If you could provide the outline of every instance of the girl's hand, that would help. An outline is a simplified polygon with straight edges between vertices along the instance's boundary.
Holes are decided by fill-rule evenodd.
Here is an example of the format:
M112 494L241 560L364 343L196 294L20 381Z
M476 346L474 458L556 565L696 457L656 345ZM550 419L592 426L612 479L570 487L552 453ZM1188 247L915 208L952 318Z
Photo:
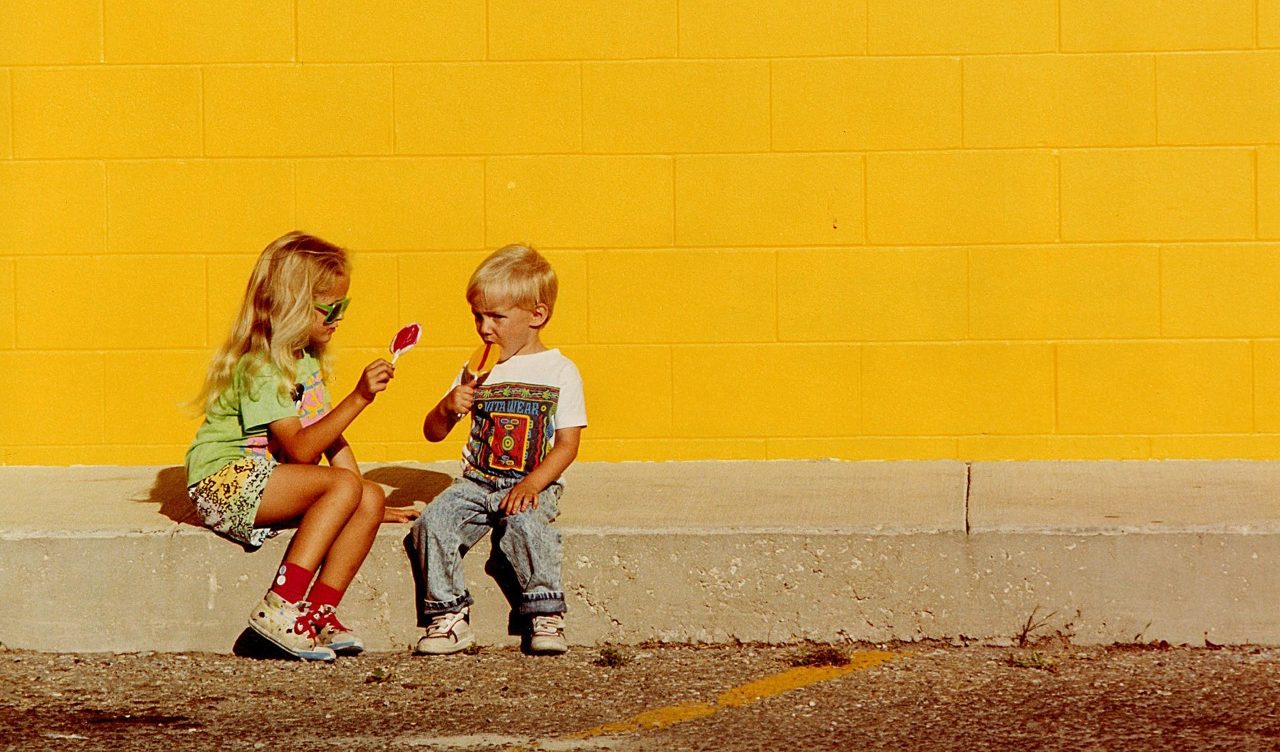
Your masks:
M373 401L377 393L385 390L389 382L394 375L394 366L386 360L379 358L365 368L359 381L356 386L356 391L360 397L369 402Z
M527 509L536 509L538 505L537 497L539 492L535 485L526 479L521 481L510 489L499 504L499 509L507 515L519 514Z
M419 510L414 507L389 507L384 507L383 523L403 523L410 522L418 518L420 514Z
M445 407L456 416L461 416L471 411L475 398L475 386L468 384L461 384L453 389L445 398Z

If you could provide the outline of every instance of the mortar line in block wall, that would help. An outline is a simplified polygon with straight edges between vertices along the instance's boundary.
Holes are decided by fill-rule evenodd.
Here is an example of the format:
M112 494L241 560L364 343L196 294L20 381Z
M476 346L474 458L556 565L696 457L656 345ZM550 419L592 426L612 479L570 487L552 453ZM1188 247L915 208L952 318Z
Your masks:
M1251 400L1251 424L1250 429L1252 433L1256 434L1258 430L1258 414L1257 371L1257 342L1250 342L1249 352L1250 356L1250 367L1249 372L1250 378Z
M1253 240L1257 241L1261 239L1261 230L1260 215L1261 209L1260 186L1260 169L1259 165L1261 158L1261 153L1260 149L1253 149L1252 154L1253 180L1254 204L1254 235Z
M208 158L207 135L207 129L205 121L206 99L207 95L205 69L202 66L198 68L200 81L199 114L199 120L201 149L200 153L203 158Z
M10 158L17 159L16 140L16 116L15 114L16 106L15 102L16 98L14 92L15 78L11 70L5 72L9 85L9 106L6 115L9 124L8 145Z
M1057 0L1056 5L1056 18L1057 22L1056 35L1056 51L1061 54L1062 48L1062 13L1061 0Z

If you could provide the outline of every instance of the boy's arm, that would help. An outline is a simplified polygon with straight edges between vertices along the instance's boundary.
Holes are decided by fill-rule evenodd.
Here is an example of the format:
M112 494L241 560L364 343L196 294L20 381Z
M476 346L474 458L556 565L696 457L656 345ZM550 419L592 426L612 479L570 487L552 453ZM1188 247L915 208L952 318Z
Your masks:
M580 444L581 427L574 427L555 430L555 443L542 462L522 480L510 489L499 504L499 509L508 515L520 513L530 508L537 508L537 495L563 474L576 458Z
M445 438L459 419L455 412L447 408L446 403L450 397L446 396L430 410L424 418L423 427L424 438L431 442L439 442Z
M424 418L423 435L428 441L437 442L443 440L464 415L471 410L475 396L475 383L464 383L454 388L431 409Z

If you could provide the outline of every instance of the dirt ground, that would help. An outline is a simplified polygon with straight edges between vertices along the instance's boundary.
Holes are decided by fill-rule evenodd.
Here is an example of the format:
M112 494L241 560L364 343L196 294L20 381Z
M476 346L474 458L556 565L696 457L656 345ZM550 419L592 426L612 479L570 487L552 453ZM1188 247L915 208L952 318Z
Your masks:
M327 665L208 654L44 654L0 649L0 748L15 750L474 750L663 750L848 749L871 750L1280 750L1280 648L1080 647L1056 643L1024 648L960 647L932 644L846 645L834 656L816 646L576 648L562 658L530 657L512 649L485 648L472 655L417 659L406 652L371 654ZM855 660L846 667L796 666L846 656Z

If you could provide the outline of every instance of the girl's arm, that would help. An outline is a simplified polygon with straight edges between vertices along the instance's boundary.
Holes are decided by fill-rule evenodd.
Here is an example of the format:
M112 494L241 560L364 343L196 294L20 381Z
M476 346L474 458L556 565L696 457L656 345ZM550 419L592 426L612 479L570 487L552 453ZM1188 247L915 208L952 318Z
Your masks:
M359 477L363 477L358 465L354 457L354 452L341 434L338 439L325 450L324 454L330 466L346 469L354 473Z
M382 359L378 359L366 367L359 382L350 394L319 420L304 428L297 417L284 418L270 423L268 428L289 461L302 464L316 464L329 448L341 439L342 433L387 385L394 374L394 366ZM332 456L340 456L342 452L340 447Z
M343 467L354 472L359 476L361 475L349 445L344 436L340 435L334 442L324 450L324 455L331 467Z

